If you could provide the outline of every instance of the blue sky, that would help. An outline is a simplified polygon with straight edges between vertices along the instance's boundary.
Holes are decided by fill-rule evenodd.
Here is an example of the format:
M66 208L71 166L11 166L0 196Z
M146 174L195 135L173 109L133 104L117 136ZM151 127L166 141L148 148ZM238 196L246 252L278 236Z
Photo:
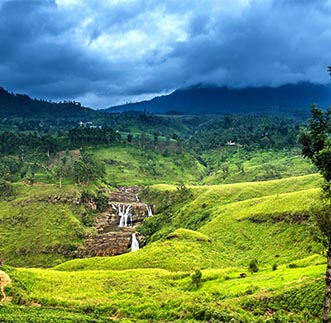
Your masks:
M56 100L75 100L93 108L105 108L113 105L145 99L199 83L226 85L233 87L270 85L274 86L302 81L324 83L328 82L327 66L331 64L331 0L128 0L0 0L0 86L14 92L28 94L32 97Z

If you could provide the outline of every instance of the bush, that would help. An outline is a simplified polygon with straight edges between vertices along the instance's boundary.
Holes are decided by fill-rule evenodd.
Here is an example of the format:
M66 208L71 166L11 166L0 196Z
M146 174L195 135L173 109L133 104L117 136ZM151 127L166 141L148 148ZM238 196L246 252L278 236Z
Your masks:
M258 272L259 270L258 265L258 261L255 259L254 259L250 262L249 266L249 270L251 273Z
M107 209L109 201L109 195L106 194L101 190L97 192L97 195L95 199L96 201L97 210L103 212L101 211L105 211Z
M272 269L273 271L277 270L278 265L275 263L274 265L273 263Z
M9 182L2 179L0 179L0 197L5 198L5 199L8 198L12 197L14 194L14 189L13 185Z
M293 263L292 263L287 266L290 268L296 268L299 266L297 264Z
M201 282L202 277L202 273L201 273L200 269L196 269L194 273L191 276L192 282L196 287L200 287L199 286Z

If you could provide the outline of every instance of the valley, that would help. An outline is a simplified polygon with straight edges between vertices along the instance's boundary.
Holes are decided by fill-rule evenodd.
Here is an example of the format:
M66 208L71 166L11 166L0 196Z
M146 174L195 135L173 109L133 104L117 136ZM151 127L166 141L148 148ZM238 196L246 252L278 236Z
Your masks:
M230 0L0 0L0 323L329 323L331 306L331 47L331 1Z
M110 257L96 257L67 261L49 269L1 267L12 278L12 284L6 287L6 294L11 296L11 302L6 301L1 310L8 322L10 318L19 322L30 322L31 318L38 317L50 322L57 322L55 317L61 316L61 322L147 322L151 321L166 322L200 322L204 321L245 322L296 322L304 320L317 323L322 302L325 261L321 239L307 217L307 212L319 193L320 177L315 174L263 182L184 187L180 189L170 185L152 185L144 195L149 201L163 204L155 204L155 215L146 219L138 230L149 232L147 245L138 251ZM192 273L198 269L202 275L197 285L193 284ZM257 259L258 272L249 271L250 261ZM52 215L59 221L58 211Z
M0 248L1 270L7 278L3 288L0 307L1 322L69 322L183 322L187 323L210 322L270 322L319 322L323 304L323 292L326 260L324 238L313 219L310 211L319 199L323 179L313 164L303 157L297 138L304 123L299 117L268 114L194 115L156 115L145 112L127 112L106 114L84 111L85 119L69 119L56 122L48 108L61 113L61 109L54 103L39 102L46 110L39 116L37 111L23 118L16 116L1 119L0 168ZM12 97L6 94L6 101Z

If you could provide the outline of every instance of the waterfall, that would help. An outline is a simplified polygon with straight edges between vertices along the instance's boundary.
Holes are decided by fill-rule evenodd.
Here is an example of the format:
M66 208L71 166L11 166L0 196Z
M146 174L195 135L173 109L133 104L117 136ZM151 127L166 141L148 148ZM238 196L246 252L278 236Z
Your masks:
M112 205L113 209L117 211L118 215L120 218L119 227L128 227L128 218L130 217L131 222L131 226L133 224L132 213L132 209L131 211L132 206L131 204L127 206L126 210L125 207L125 205L120 204L116 207L113 203Z
M132 221L132 214L131 209L132 205L130 204L125 211L125 207L123 204L123 207L119 215L121 217L119 226L122 227L127 227L128 225L128 218L130 215L131 219L131 223Z
M139 244L136 238L136 234L134 233L132 233L131 251L132 252L139 250Z
M153 216L152 210L151 206L146 204L146 206L149 218L151 216Z

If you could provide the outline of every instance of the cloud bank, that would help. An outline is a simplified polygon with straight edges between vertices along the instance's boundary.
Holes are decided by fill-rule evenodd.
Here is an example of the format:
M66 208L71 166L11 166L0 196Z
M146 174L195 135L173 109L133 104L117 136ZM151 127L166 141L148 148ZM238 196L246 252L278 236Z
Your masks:
M235 87L269 85L273 86L304 81L327 83L329 78L325 69L331 64L331 0L205 0L167 0L163 1L153 0L0 0L0 85L11 91L28 94L33 97L57 100L70 99L80 101L85 105L95 108L104 108L117 104L144 99L179 88L201 83L231 86Z

